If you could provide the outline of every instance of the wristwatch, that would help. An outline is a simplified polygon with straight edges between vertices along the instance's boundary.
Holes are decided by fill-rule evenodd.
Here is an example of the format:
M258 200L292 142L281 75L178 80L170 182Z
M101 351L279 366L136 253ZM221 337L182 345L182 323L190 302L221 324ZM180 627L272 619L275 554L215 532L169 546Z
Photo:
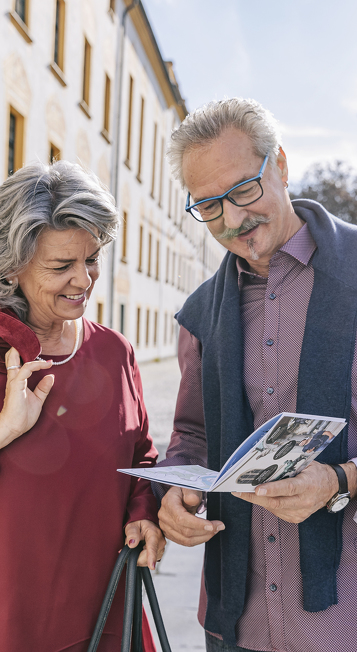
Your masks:
M350 493L348 490L348 483L346 473L340 465L328 464L333 468L337 475L339 483L339 489L337 493L328 501L326 505L328 512L335 513L345 508L350 500Z

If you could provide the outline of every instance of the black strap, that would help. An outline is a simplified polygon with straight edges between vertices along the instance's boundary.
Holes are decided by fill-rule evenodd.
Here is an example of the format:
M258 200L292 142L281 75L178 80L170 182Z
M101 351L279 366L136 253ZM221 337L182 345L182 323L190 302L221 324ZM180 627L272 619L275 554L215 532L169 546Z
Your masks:
M87 652L96 652L114 598L121 574L126 562L128 562L127 569L121 652L142 652L142 581L144 583L156 628L163 652L171 652L152 579L149 568L137 568L137 559L143 547L142 543L132 550L126 545L119 555L114 567L104 598L90 643Z
M336 473L338 478L339 484L339 494L347 494L348 492L348 482L346 474L344 470L340 465L336 464L329 464L334 470Z

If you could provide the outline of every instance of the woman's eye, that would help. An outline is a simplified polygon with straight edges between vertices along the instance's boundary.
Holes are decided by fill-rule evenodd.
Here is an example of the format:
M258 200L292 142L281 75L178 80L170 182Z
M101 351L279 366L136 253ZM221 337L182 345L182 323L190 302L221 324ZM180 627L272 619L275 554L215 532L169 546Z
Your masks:
M64 271L68 269L69 268L69 264L58 268L53 268L54 271Z

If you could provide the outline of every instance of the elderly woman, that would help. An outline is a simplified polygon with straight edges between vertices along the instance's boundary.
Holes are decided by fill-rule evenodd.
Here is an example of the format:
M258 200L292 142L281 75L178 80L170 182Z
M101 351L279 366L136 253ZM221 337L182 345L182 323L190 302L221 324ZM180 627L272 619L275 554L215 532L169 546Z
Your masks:
M76 165L59 161L48 167L39 163L22 168L0 186L0 356L2 360L0 372L1 411L0 420L0 651L5 652L85 652L89 641L118 550L127 542L132 548L145 538L146 546L138 562L153 568L163 552L164 540L156 524L156 503L148 482L116 473L117 468L154 465L157 453L150 438L139 373L131 345L118 333L86 320L83 314L100 272L101 249L116 236L117 213L111 196L96 179ZM114 652L120 649L124 587L120 585L98 649L102 652ZM144 621L144 650L153 650L150 630Z

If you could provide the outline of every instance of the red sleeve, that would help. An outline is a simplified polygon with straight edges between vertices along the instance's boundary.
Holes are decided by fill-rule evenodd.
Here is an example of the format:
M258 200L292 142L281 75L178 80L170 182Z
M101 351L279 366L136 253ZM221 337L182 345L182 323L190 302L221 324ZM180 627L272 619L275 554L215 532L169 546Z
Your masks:
M139 370L133 351L132 354L132 376L137 395L137 402L141 427L141 434L136 444L132 464L132 468L154 466L156 462L158 454L148 430L148 418L143 398L143 393L141 379ZM150 483L147 480L131 477L131 484L130 497L127 506L127 514L126 523L146 519L158 523L157 513L158 509L156 500L152 492Z
M166 459L159 462L159 466L184 465L196 464L205 467L207 466L207 447L204 418L202 388L202 377L201 344L197 338L191 334L188 330L181 326L179 334L178 353L178 360L181 372L181 380L177 400L174 421L174 428L169 446L166 453ZM159 503L170 487L159 483L151 483L156 497ZM198 511L202 511L200 507Z
M207 449L204 419L201 375L202 371L201 354L201 343L181 325L179 334L178 359L181 372L181 380L177 400L174 421L174 428L166 455L166 460L160 463L160 465L198 464L202 466L207 466Z

